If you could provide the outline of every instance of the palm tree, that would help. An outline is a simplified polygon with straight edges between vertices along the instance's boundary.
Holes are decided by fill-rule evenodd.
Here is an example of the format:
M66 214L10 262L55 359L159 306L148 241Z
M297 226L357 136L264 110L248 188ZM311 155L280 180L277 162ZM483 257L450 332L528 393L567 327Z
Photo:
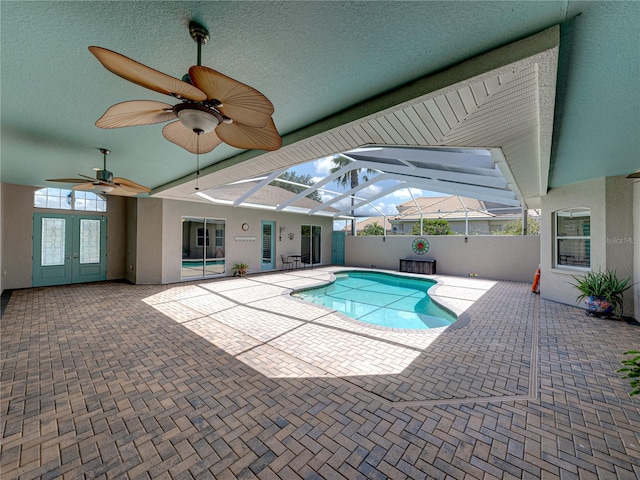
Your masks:
M353 169L338 177L335 182L344 187L348 186L352 189L359 185L359 175L363 169ZM329 172L334 173L344 167L351 163L351 159L339 154L332 158L332 162L335 166ZM356 235L356 224L355 219L351 219L351 234ZM374 173L375 171L370 169L366 169L366 173ZM354 206L354 197L351 195L351 206ZM368 177L364 175L363 180L368 182ZM354 211L352 208L351 214L353 217Z
M368 235L366 236L374 235L381 236L379 235L384 235L384 229L382 225L381 225L377 223L379 222L375 221L374 222L365 226L363 230L363 235Z

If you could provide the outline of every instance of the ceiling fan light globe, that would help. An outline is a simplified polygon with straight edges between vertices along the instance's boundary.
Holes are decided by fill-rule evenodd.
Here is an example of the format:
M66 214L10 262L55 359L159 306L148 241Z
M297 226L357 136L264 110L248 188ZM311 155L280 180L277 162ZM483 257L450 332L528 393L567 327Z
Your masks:
M205 133L209 133L215 129L219 123L218 119L213 115L205 111L199 110L197 109L185 108L178 111L177 115L183 125L187 128L193 131L200 130Z
M112 186L99 184L94 186L95 189L102 193L109 193L113 191L115 189Z

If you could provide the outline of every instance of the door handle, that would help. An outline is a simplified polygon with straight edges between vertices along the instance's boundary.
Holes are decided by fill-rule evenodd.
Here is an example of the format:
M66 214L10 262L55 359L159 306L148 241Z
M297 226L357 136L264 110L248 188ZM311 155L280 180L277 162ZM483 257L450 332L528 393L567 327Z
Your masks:
M72 259L72 254L66 254L65 257L65 259Z
M79 258L79 255L78 254L74 252L73 255L73 257L71 258L75 259Z

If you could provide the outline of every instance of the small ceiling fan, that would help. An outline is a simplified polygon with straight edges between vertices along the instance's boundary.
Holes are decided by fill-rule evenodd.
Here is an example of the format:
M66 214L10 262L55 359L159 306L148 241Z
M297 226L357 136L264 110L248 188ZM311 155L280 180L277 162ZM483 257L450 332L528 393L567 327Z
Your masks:
M110 150L103 148L98 148L103 154L103 169L94 168L96 175L96 179L80 174L79 175L84 178L79 179L75 178L47 179L47 181L69 183L79 183L72 188L75 190L96 190L102 193L121 196L135 196L141 193L149 193L150 189L128 179L119 177L114 177L112 172L108 171L106 165L106 156L110 154Z
M101 128L114 128L161 123L176 119L162 129L163 137L194 154L206 154L223 142L237 148L246 149L277 150L282 146L282 140L271 117L274 111L273 105L265 96L255 89L214 70L201 65L201 47L209 40L209 31L203 26L191 20L189 27L191 37L198 44L197 65L189 68L189 73L180 80L146 66L118 53L96 46L89 46L90 52L111 72L135 84L180 100L176 105L161 102L144 100L128 101L111 106L95 124Z

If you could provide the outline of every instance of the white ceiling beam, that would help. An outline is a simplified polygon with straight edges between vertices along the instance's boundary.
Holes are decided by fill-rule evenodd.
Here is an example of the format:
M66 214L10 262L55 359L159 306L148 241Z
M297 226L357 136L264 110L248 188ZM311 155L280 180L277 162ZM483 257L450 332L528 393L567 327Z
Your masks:
M400 183L382 191L378 194L371 197L363 201L356 203L352 206L348 207L337 213L333 215L336 217L354 211L359 208L376 200L392 193L398 190L403 188L407 188L406 184Z
M474 167L481 168L494 169L493 160L488 151L476 149L465 149L457 148L441 149L414 147L386 147L379 151L370 151L363 153L358 153L350 154L351 157L360 159L366 157L380 159L401 159L410 162L423 162L436 163L446 165L464 167L472 163Z
M331 205L344 199L353 196L353 194L360 190L362 190L375 183L386 180L391 180L392 178L390 174L383 173L345 192L333 198L326 201L321 205L311 210L310 214L325 207ZM357 197L353 197L360 201L365 199L358 199Z

